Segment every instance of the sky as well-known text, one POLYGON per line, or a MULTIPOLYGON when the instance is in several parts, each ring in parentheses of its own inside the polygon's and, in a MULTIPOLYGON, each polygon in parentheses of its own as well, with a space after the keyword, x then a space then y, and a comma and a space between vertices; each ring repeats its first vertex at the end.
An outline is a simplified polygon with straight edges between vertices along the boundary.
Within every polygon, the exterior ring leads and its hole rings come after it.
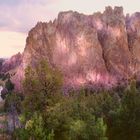
POLYGON ((47 22, 55 19, 60 11, 66 11, 71 10, 86 14, 91 14, 95 12, 100 11, 102 12, 105 8, 105 7, 110 5, 110 6, 114 7, 115 6, 123 6, 125 15, 127 13, 131 14, 137 11, 140 11, 140 4, 139 0, 0 0, 0 58, 3 57, 9 57, 19 52, 23 52, 26 42, 26 38, 30 29, 35 26, 38 21, 43 21, 47 22))

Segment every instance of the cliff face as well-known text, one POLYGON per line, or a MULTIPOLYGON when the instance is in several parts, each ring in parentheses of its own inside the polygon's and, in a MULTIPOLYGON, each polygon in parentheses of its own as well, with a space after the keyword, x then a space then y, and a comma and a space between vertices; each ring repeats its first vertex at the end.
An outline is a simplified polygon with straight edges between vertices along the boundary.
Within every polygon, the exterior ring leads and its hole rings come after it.
POLYGON ((131 64, 133 64, 132 67, 133 74, 135 74, 139 80, 140 76, 140 13, 136 12, 138 13, 134 13, 130 18, 129 14, 126 19, 126 26, 128 37, 128 46, 130 50, 133 63, 131 64))
POLYGON ((123 77, 123 79, 128 77, 131 73, 130 67, 131 61, 131 52, 129 51, 127 37, 127 33, 125 23, 125 18, 123 14, 123 10, 120 6, 120 8, 115 7, 113 11, 112 8, 108 7, 104 13, 102 19, 103 19, 103 23, 105 24, 102 30, 100 31, 99 32, 100 44, 101 42, 104 53, 104 58, 106 62, 106 66, 108 70, 111 74, 116 75, 116 78, 121 80, 123 77))
POLYGON ((17 89, 22 88, 20 83, 24 77, 24 71, 27 66, 36 64, 39 59, 44 58, 48 61, 51 66, 55 66, 59 68, 63 72, 65 84, 64 87, 72 87, 76 88, 80 86, 99 87, 97 88, 104 87, 108 88, 121 83, 126 82, 127 80, 135 75, 139 78, 140 68, 140 13, 136 13, 131 16, 124 16, 123 12, 123 8, 119 7, 115 7, 113 10, 111 7, 107 7, 103 13, 96 13, 92 15, 86 15, 71 11, 66 12, 62 12, 59 14, 57 19, 52 22, 46 23, 39 22, 29 33, 28 38, 27 36, 26 46, 22 57, 22 61, 18 67, 16 74, 12 79, 15 84, 17 89))
POLYGON ((1 65, 1 71, 0 69, 1 73, 5 73, 11 70, 13 70, 19 67, 22 61, 22 55, 19 53, 15 55, 11 57, 11 58, 4 61, 3 62, 1 65))

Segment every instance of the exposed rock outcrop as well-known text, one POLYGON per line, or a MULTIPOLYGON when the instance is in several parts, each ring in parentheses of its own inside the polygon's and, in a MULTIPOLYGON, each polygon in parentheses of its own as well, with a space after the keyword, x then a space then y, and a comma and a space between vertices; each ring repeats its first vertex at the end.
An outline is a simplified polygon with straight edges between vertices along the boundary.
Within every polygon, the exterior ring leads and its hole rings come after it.
POLYGON ((19 53, 13 56, 9 59, 6 60, 2 63, 1 70, 2 73, 5 73, 11 70, 13 70, 19 67, 22 61, 22 57, 21 53, 19 53))
MULTIPOLYGON (((15 84, 17 89, 21 89, 21 81, 23 80, 25 68, 29 65, 34 66, 39 60, 43 58, 47 60, 51 66, 55 66, 59 68, 62 72, 64 76, 65 85, 64 86, 65 88, 69 87, 69 88, 73 87, 76 88, 82 86, 94 87, 98 88, 103 87, 109 88, 118 84, 127 82, 127 80, 135 75, 135 76, 139 77, 140 73, 140 13, 136 13, 131 16, 124 16, 122 7, 116 7, 113 9, 110 7, 106 7, 105 11, 102 13, 99 12, 92 15, 86 15, 71 11, 59 13, 58 18, 52 22, 46 23, 39 22, 29 33, 27 38, 26 45, 24 52, 23 51, 22 62, 19 58, 18 68, 16 74, 12 79, 15 84)), ((8 67, 12 67, 10 65, 8 67)))
POLYGON ((4 63, 5 59, 1 58, 0 59, 0 71, 1 71, 3 63, 4 63))
POLYGON ((101 25, 103 26, 99 28, 98 25, 99 27, 97 20, 93 18, 96 24, 98 35, 99 40, 102 46, 103 52, 103 57, 105 61, 106 67, 109 73, 114 76, 117 80, 118 81, 126 81, 131 74, 131 52, 129 51, 128 44, 126 27, 125 22, 125 17, 123 13, 123 8, 121 7, 116 7, 113 9, 110 7, 106 7, 106 9, 103 14, 98 18, 102 21, 100 21, 100 27, 101 25))
MULTIPOLYGON (((7 79, 11 78, 13 80, 15 76, 15 75, 18 71, 18 69, 19 69, 22 62, 22 54, 19 53, 13 56, 9 59, 8 59, 1 61, 0 70, 0 80, 2 80, 2 83, 6 81, 7 79)), ((20 88, 17 89, 19 90, 21 89, 21 85, 22 85, 20 81, 19 83, 19 78, 17 77, 16 76, 17 82, 13 81, 15 85, 15 87, 19 87, 20 84, 20 88)))
POLYGON ((132 62, 133 66, 131 68, 133 72, 133 76, 134 74, 139 80, 140 76, 140 13, 136 12, 138 13, 135 13, 131 16, 127 15, 126 20, 126 25, 128 37, 128 44, 130 51, 132 55, 132 62))

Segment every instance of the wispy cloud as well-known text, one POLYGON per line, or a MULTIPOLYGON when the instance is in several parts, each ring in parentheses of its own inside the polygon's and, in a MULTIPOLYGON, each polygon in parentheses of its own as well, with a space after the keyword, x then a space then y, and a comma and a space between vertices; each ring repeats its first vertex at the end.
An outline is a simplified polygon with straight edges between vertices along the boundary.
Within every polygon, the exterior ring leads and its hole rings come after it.
POLYGON ((52 2, 54 2, 54 0, 50 1, 52 0, 3 0, 5 1, 0 1, 0 30, 9 30, 13 31, 26 32, 32 27, 39 21, 46 21, 52 19, 53 19, 56 14, 57 13, 54 13, 53 5, 56 4, 52 2))
POLYGON ((22 4, 26 4, 26 3, 34 5, 35 4, 45 4, 49 2, 51 2, 51 0, 1 0, 0 3, 0 5, 5 5, 9 6, 7 5, 11 6, 15 6, 16 4, 16 6, 22 4))
POLYGON ((12 6, 13 4, 13 7, 16 3, 16 5, 22 1, 16 0, 1 0, 0 3, 0 5, 7 5, 12 6))

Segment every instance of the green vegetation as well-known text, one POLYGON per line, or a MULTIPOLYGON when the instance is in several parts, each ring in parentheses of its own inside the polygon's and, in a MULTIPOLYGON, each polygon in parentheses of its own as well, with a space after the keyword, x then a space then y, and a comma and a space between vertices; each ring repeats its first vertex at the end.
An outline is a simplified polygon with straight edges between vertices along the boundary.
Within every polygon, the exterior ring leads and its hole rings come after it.
POLYGON ((5 87, 9 92, 13 90, 14 89, 14 85, 11 81, 10 78, 6 81, 5 86, 5 87))
POLYGON ((21 104, 22 98, 20 94, 12 93, 7 94, 7 98, 6 96, 4 107, 5 105, 5 111, 8 112, 12 112, 13 108, 14 108, 14 109, 19 115, 21 113, 22 105, 21 104))
POLYGON ((16 128, 13 134, 13 139, 24 140, 139 140, 140 136, 140 93, 139 86, 136 86, 135 80, 131 81, 129 86, 125 88, 119 87, 113 90, 96 92, 87 89, 83 89, 78 91, 71 91, 64 95, 62 88, 63 82, 63 78, 60 72, 56 69, 50 68, 45 61, 41 61, 40 64, 33 69, 29 66, 26 70, 25 79, 23 84, 24 86, 24 93, 25 97, 22 101, 18 94, 11 94, 7 96, 5 103, 7 109, 13 106, 18 113, 19 117, 22 127, 20 128, 16 128))
POLYGON ((8 73, 4 74, 0 74, 0 80, 4 81, 10 78, 10 74, 8 73))

